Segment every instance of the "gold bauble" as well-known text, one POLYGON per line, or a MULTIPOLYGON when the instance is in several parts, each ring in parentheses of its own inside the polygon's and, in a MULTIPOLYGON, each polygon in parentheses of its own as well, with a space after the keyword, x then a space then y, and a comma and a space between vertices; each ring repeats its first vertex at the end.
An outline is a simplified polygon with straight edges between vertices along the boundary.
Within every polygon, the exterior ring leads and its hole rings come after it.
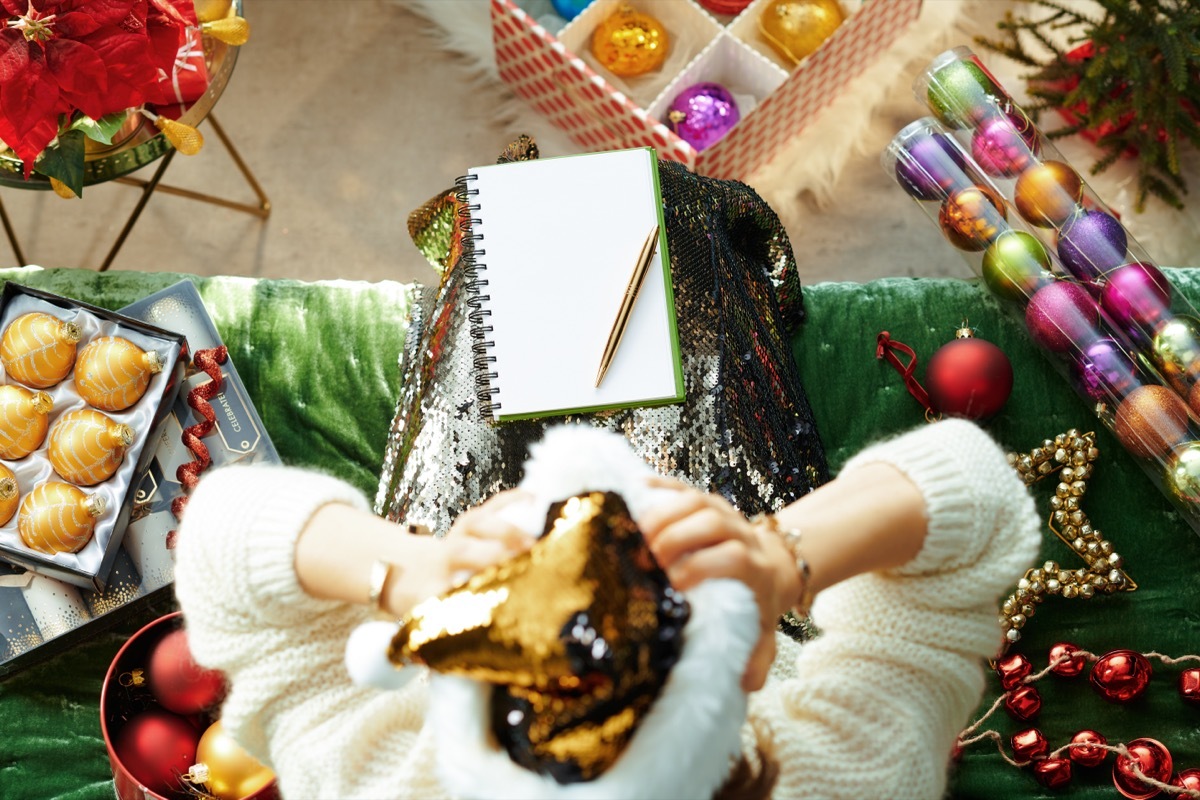
POLYGON ((1200 320, 1184 315, 1176 315, 1159 329, 1152 340, 1151 349, 1154 364, 1172 387, 1182 395, 1188 395, 1192 386, 1200 376, 1200 320))
POLYGON ((1124 447, 1133 455, 1145 458, 1153 458, 1161 456, 1184 439, 1187 433, 1189 418, 1187 405, 1176 393, 1167 387, 1156 385, 1144 385, 1132 391, 1118 406, 1113 423, 1113 432, 1124 447))
POLYGON ((17 460, 25 457, 42 445, 49 425, 48 414, 53 410, 53 402, 50 396, 44 392, 33 392, 21 386, 11 384, 0 386, 0 459, 17 460))
POLYGON ((1061 226, 1079 210, 1083 194, 1083 182, 1078 173, 1067 164, 1055 161, 1045 161, 1027 168, 1019 176, 1013 190, 1014 204, 1022 218, 1031 224, 1043 227, 1061 226))
POLYGON ((204 784, 207 791, 220 800, 240 800, 262 789, 276 779, 274 773, 242 748, 233 738, 226 733, 219 719, 208 728, 199 740, 196 755, 197 763, 207 766, 208 776, 204 784))
POLYGON ((636 10, 631 5, 622 5, 617 11, 600 23, 592 36, 592 53, 601 64, 615 74, 622 77, 638 76, 660 67, 665 59, 668 48, 669 38, 664 28, 656 18, 636 10))
POLYGON ((200 23, 210 22, 214 20, 222 19, 228 16, 233 4, 233 0, 192 0, 197 18, 200 23))
POLYGON ((17 511, 20 500, 18 485, 15 474, 6 466, 0 464, 0 526, 6 525, 17 511))
POLYGON ((845 19, 844 11, 836 0, 773 0, 766 5, 758 19, 759 29, 765 40, 785 59, 796 65, 816 50, 832 35, 845 19))
POLYGON ((1173 450, 1168 461, 1166 475, 1168 488, 1172 495, 1186 502, 1193 503, 1200 503, 1200 442, 1192 441, 1180 446, 1173 450))
POLYGON ((67 481, 82 486, 94 485, 111 477, 118 469, 134 437, 133 430, 128 425, 116 422, 100 412, 90 409, 78 409, 64 414, 55 424, 49 435, 48 458, 56 472, 67 481))
POLYGON ((163 369, 162 359, 156 351, 144 351, 126 338, 109 336, 92 340, 79 354, 75 371, 74 383, 79 394, 90 406, 106 411, 121 411, 133 405, 143 396, 153 375, 163 369))
POLYGON ((74 364, 77 346, 81 333, 77 325, 43 312, 33 312, 19 316, 11 322, 0 339, 0 359, 8 377, 33 388, 45 388, 55 385, 66 377, 74 364))
POLYGON ((1007 230, 1005 205, 1004 201, 997 192, 989 187, 979 186, 970 186, 953 192, 942 204, 938 218, 939 224, 948 240, 957 248, 970 251, 983 250, 1003 232, 1007 230))
POLYGON ((89 495, 73 485, 52 481, 40 485, 27 494, 21 502, 18 523, 19 533, 24 543, 33 550, 50 555, 62 552, 76 552, 85 546, 92 536, 97 518, 103 514, 107 505, 104 496, 97 494, 89 495))

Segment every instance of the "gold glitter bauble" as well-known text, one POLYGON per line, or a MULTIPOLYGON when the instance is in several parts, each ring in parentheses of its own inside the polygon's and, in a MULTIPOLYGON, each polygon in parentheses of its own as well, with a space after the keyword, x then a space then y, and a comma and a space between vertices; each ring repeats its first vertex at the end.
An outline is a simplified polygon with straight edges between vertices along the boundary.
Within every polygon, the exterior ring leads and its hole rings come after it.
POLYGON ((196 763, 206 765, 209 777, 203 783, 208 793, 220 800, 241 800, 264 788, 275 780, 275 774, 241 747, 224 729, 219 720, 208 727, 199 740, 196 753, 196 763))
POLYGON ((9 324, 0 340, 0 359, 8 377, 33 388, 45 388, 55 385, 67 376, 75 362, 77 344, 81 335, 78 326, 47 313, 33 312, 19 316, 9 324))
POLYGON ((959 249, 971 251, 983 250, 1005 230, 1006 213, 1004 200, 992 188, 980 186, 970 186, 953 192, 941 205, 938 219, 940 227, 949 241, 959 249))
POLYGON ((79 394, 90 406, 106 411, 121 411, 133 405, 143 396, 153 375, 163 369, 162 359, 156 351, 145 351, 127 339, 109 336, 92 340, 79 354, 75 371, 74 383, 79 394))
POLYGON ((759 29, 765 40, 785 59, 795 65, 814 52, 832 35, 845 19, 844 11, 836 0, 773 0, 766 5, 758 19, 759 29))
POLYGON ((622 77, 638 76, 660 67, 665 59, 668 48, 668 35, 660 22, 652 16, 638 11, 628 5, 624 5, 599 24, 592 36, 592 53, 601 64, 615 74, 622 77))
POLYGON ((1060 226, 1076 213, 1083 196, 1083 182, 1078 173, 1069 165, 1055 161, 1047 161, 1027 167, 1019 176, 1013 190, 1014 204, 1022 218, 1031 224, 1043 227, 1060 226))
POLYGON ((1182 395, 1189 395, 1191 387, 1200 377, 1200 320, 1184 315, 1176 315, 1158 330, 1151 342, 1151 353, 1154 364, 1171 386, 1182 395))
POLYGON ((1166 475, 1168 488, 1173 495, 1183 501, 1191 503, 1200 503, 1200 442, 1191 441, 1173 450, 1168 461, 1166 475))
POLYGON ((34 392, 20 386, 10 384, 0 386, 0 459, 17 460, 25 457, 41 446, 46 436, 49 423, 48 414, 53 410, 53 402, 50 396, 44 392, 34 392))
POLYGON ((128 424, 118 423, 94 409, 78 409, 64 414, 55 424, 49 435, 48 459, 57 473, 67 481, 82 486, 90 486, 105 480, 115 473, 123 460, 126 450, 133 443, 134 433, 128 424))
POLYGON ((0 526, 6 525, 16 512, 20 501, 19 490, 15 474, 6 466, 0 464, 0 526))
POLYGON ((85 546, 93 534, 96 519, 104 513, 106 506, 105 498, 97 494, 89 495, 73 485, 52 481, 40 485, 26 495, 20 505, 18 528, 23 542, 33 550, 50 555, 62 552, 76 552, 85 546))
POLYGON ((1151 458, 1161 456, 1186 437, 1189 418, 1187 406, 1181 398, 1169 388, 1157 385, 1145 385, 1134 390, 1118 405, 1113 424, 1113 432, 1125 448, 1136 457, 1151 458))

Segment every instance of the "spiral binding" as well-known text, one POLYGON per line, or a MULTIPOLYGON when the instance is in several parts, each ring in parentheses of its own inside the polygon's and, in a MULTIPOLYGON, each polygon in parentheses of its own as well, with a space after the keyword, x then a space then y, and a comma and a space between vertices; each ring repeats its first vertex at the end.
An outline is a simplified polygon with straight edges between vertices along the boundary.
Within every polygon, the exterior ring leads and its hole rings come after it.
POLYGON ((469 198, 478 197, 479 190, 468 186, 470 181, 476 180, 477 176, 468 174, 455 179, 455 192, 459 202, 458 225, 462 234, 462 267, 466 283, 468 312, 476 391, 481 415, 487 420, 492 419, 502 406, 494 398, 500 391, 491 384, 499 377, 489 366, 496 362, 495 356, 488 352, 495 344, 486 338, 493 330, 493 326, 485 324, 485 320, 492 312, 482 306, 491 296, 481 293, 489 281, 481 275, 488 266, 477 259, 486 255, 486 250, 476 246, 484 237, 472 231, 472 225, 479 225, 482 220, 471 215, 481 209, 480 203, 469 203, 469 198))

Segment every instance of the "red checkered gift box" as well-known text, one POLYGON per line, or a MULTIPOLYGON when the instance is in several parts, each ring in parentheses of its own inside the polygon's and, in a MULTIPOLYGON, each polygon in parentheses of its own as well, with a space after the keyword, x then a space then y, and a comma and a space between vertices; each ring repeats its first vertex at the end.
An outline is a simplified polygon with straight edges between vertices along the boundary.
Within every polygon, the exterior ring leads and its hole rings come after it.
POLYGON ((757 0, 725 24, 691 0, 644 0, 633 5, 657 17, 671 36, 671 47, 661 70, 626 82, 601 66, 590 53, 590 38, 596 26, 627 0, 596 0, 554 37, 512 0, 491 0, 493 36, 500 77, 521 97, 584 148, 590 151, 652 145, 662 158, 678 161, 701 173, 720 178, 742 179, 765 163, 906 29, 918 16, 922 0, 842 0, 848 18, 824 44, 794 69, 769 47, 758 32, 758 20, 768 0, 757 0), (673 133, 664 121, 670 101, 682 90, 700 81, 716 81, 732 91, 742 110, 742 120, 718 142, 700 152, 673 133))

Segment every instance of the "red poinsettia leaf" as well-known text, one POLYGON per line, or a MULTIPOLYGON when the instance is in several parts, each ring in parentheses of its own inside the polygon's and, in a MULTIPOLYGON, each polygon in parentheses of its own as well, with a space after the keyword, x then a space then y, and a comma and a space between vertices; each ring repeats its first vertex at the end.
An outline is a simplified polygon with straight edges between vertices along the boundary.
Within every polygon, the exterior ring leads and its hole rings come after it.
POLYGON ((0 29, 0 86, 16 77, 25 67, 29 59, 29 46, 20 33, 14 29, 0 29))
POLYGON ((57 39, 67 38, 72 39, 77 39, 92 33, 101 27, 101 23, 87 13, 81 12, 68 12, 57 16, 53 28, 57 39))
POLYGON ((107 108, 103 102, 107 92, 108 72, 103 61, 93 48, 76 41, 59 39, 46 43, 46 65, 58 83, 62 99, 88 116, 96 119, 120 109, 107 108))
POLYGON ((107 109, 106 113, 120 109, 138 106, 144 102, 146 89, 157 80, 157 70, 153 63, 148 39, 144 34, 140 35, 127 32, 120 28, 107 27, 83 39, 82 43, 91 46, 106 66, 108 75, 102 102, 107 109))
POLYGON ((0 137, 24 161, 26 178, 30 173, 35 158, 58 133, 58 116, 56 109, 59 99, 57 83, 46 67, 39 48, 32 47, 23 67, 0 83, 0 137))
MULTIPOLYGON (((118 26, 133 12, 136 5, 136 0, 61 0, 63 11, 72 11, 82 13, 94 20, 97 27, 118 26)), ((144 19, 144 12, 140 18, 144 19)))
POLYGON ((162 70, 168 77, 172 72, 179 49, 187 40, 186 28, 174 24, 161 16, 150 13, 147 22, 147 33, 152 62, 157 70, 162 70))
POLYGON ((154 16, 156 12, 179 26, 194 26, 198 23, 193 0, 149 0, 148 17, 154 16))
POLYGON ((20 16, 26 13, 28 6, 27 0, 0 0, 0 7, 10 16, 20 16))

